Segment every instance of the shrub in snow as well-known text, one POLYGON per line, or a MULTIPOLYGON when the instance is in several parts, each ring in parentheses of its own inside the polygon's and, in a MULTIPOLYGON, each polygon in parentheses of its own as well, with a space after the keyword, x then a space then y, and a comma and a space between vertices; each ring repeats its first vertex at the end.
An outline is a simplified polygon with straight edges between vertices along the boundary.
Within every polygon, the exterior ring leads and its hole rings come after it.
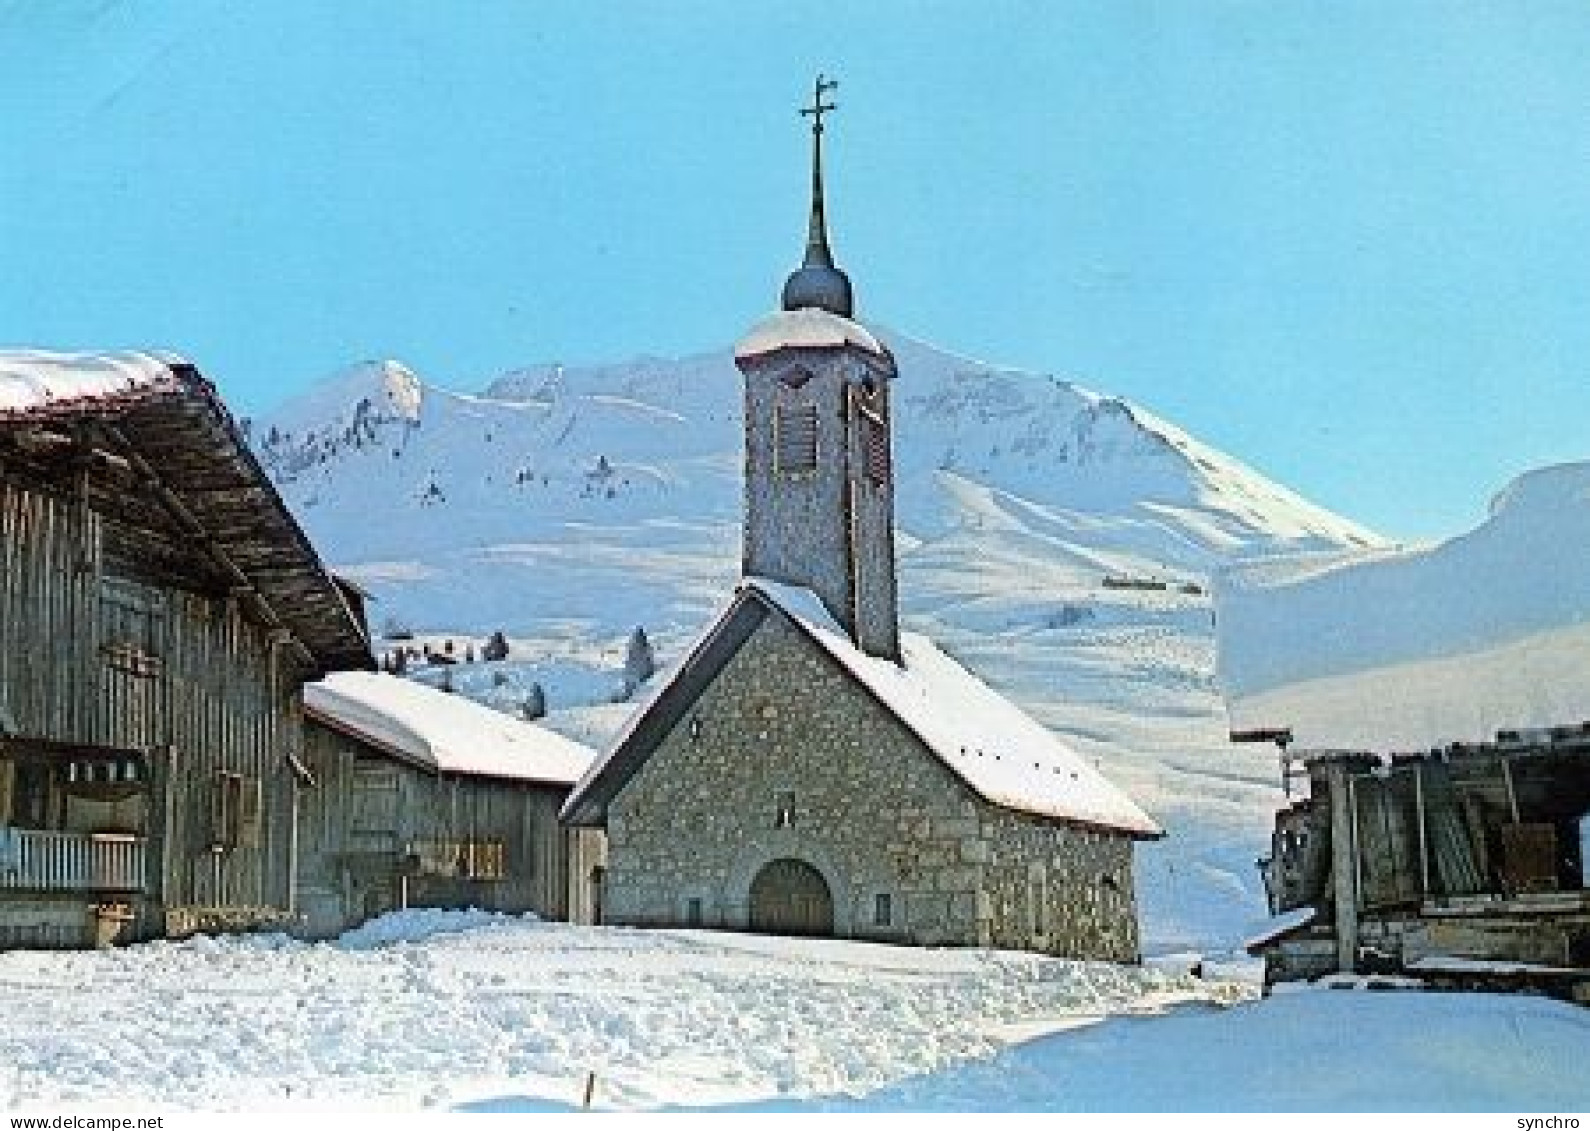
POLYGON ((626 698, 656 673, 654 650, 642 626, 638 626, 629 637, 624 668, 624 694, 626 698))
POLYGON ((521 713, 528 722, 544 717, 547 712, 545 693, 541 683, 532 683, 525 699, 521 705, 521 713))
POLYGON ((511 651, 502 631, 498 630, 492 633, 482 650, 482 658, 487 661, 495 662, 505 660, 511 651))
POLYGON ((1070 627, 1092 619, 1093 615, 1092 610, 1084 606, 1066 603, 1046 618, 1045 627, 1052 629, 1070 627))

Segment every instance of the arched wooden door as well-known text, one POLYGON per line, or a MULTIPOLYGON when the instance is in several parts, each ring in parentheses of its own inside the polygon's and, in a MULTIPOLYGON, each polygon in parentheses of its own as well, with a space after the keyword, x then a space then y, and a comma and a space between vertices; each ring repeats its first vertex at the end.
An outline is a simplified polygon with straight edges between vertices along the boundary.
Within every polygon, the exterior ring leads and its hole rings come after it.
POLYGON ((834 932, 833 900, 826 881, 814 867, 798 859, 782 858, 768 863, 755 875, 750 888, 750 926, 753 931, 790 935, 829 936, 834 932))

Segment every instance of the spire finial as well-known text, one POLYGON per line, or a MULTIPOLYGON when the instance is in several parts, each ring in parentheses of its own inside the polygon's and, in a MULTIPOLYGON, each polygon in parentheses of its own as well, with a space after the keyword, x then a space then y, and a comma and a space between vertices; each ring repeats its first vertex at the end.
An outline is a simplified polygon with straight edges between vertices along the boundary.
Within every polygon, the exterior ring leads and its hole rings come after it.
POLYGON ((838 88, 838 81, 827 79, 820 71, 815 81, 811 106, 799 110, 802 116, 811 117, 813 138, 812 179, 808 242, 804 265, 832 267, 833 262, 826 231, 824 190, 822 172, 822 136, 824 131, 823 114, 837 109, 837 103, 825 101, 825 96, 838 88))
POLYGON ((848 318, 852 312, 852 295, 849 280, 834 264, 827 234, 822 166, 823 115, 837 109, 837 104, 826 99, 839 86, 838 81, 819 73, 814 82, 811 105, 800 110, 800 116, 811 118, 813 142, 811 196, 808 237, 803 266, 791 275, 784 288, 782 305, 787 310, 816 306, 848 318))
POLYGON ((822 115, 837 109, 837 104, 824 102, 825 96, 838 88, 838 81, 828 79, 820 72, 815 80, 812 106, 800 110, 801 116, 809 116, 813 118, 813 134, 821 134, 823 130, 822 115))

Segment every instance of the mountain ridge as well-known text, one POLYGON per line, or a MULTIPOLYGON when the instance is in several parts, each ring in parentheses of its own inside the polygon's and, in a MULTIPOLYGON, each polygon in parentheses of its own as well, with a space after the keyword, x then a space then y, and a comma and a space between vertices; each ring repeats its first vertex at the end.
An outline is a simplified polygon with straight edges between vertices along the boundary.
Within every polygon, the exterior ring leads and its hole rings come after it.
MULTIPOLYGON (((255 446, 289 501, 310 510, 326 506, 333 481, 372 473, 365 448, 385 447, 392 455, 381 481, 407 483, 409 500, 422 507, 455 499, 493 511, 504 501, 476 488, 538 484, 555 497, 528 508, 527 521, 574 517, 580 500, 649 497, 658 512, 704 510, 718 521, 737 518, 740 426, 740 382, 727 348, 674 359, 650 358, 589 366, 530 365, 498 375, 480 395, 452 392, 427 384, 400 362, 368 362, 340 371, 254 423, 255 446), (494 452, 462 453, 469 437, 494 452), (452 437, 429 442, 438 427, 452 437), (692 502, 683 491, 704 492, 692 502)), ((895 386, 895 443, 900 476, 900 523, 909 537, 932 536, 963 515, 946 514, 940 493, 923 485, 936 472, 949 472, 1076 515, 1107 514, 1165 526, 1197 550, 1176 553, 1166 539, 1172 567, 1200 568, 1233 552, 1382 545, 1383 540, 1357 524, 1317 507, 1141 406, 1066 379, 971 361, 899 334, 884 333, 903 374, 895 386)), ((373 548, 347 536, 347 525, 308 522, 337 561, 373 548)), ((491 542, 497 532, 466 522, 460 540, 491 542)), ((639 516, 636 505, 607 508, 630 520, 639 516)))

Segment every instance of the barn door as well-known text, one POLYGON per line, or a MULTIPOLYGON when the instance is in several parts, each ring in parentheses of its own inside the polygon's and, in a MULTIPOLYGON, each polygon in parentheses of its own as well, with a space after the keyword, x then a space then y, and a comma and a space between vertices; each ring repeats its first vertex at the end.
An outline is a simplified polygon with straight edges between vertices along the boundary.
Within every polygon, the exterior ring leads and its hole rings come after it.
POLYGON ((352 780, 351 800, 351 817, 349 825, 349 849, 354 852, 395 855, 400 850, 398 820, 401 782, 398 772, 393 767, 360 765, 355 768, 352 780))
POLYGON ((379 764, 356 763, 351 779, 346 847, 353 887, 351 903, 356 913, 367 920, 406 905, 405 879, 400 873, 400 853, 403 849, 399 828, 401 779, 395 767, 379 764))
POLYGON ((751 885, 750 900, 750 925, 752 930, 778 934, 824 936, 832 935, 834 930, 833 902, 827 883, 819 872, 809 864, 792 857, 771 861, 758 872, 751 885))

